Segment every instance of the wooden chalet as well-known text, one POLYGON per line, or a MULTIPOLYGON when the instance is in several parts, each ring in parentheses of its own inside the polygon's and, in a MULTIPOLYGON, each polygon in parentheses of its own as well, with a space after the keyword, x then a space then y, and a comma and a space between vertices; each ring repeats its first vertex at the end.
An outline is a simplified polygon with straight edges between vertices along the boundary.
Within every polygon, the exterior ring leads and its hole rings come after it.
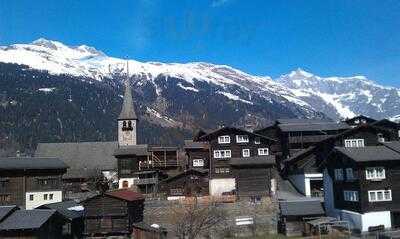
POLYGON ((299 191, 306 196, 313 197, 323 197, 323 174, 319 167, 320 165, 332 151, 334 147, 353 147, 376 146, 385 141, 389 141, 398 140, 398 135, 393 130, 383 127, 371 124, 363 124, 357 127, 349 129, 337 135, 332 136, 321 141, 308 148, 294 154, 289 158, 283 161, 284 167, 284 176, 288 178, 299 191))
POLYGON ((120 189, 119 190, 111 191, 105 193, 101 195, 97 195, 82 202, 83 207, 85 208, 84 215, 84 230, 83 234, 86 236, 104 236, 123 235, 127 236, 132 234, 133 224, 143 221, 144 199, 142 194, 130 190, 120 189))
MULTIPOLYGON (((208 144, 209 152, 209 158, 210 196, 216 196, 229 193, 235 193, 237 183, 241 184, 235 177, 235 175, 241 175, 238 170, 241 169, 248 172, 252 171, 250 167, 245 168, 243 164, 239 167, 236 167, 236 173, 234 173, 232 162, 232 158, 236 162, 241 160, 251 162, 249 161, 260 160, 260 162, 264 160, 277 151, 276 144, 276 140, 257 134, 236 128, 228 127, 224 127, 207 134, 203 134, 195 139, 197 144, 208 144)), ((257 178, 258 176, 254 175, 253 181, 254 185, 259 183, 264 184, 270 184, 270 181, 262 181, 266 178, 257 178)), ((202 151, 199 156, 193 156, 196 157, 202 157, 206 158, 205 148, 202 146, 202 151)), ((194 155, 194 154, 191 148, 188 153, 194 155)), ((240 180, 250 180, 242 177, 240 177, 240 180)), ((273 176, 265 176, 270 178, 273 176)), ((257 170, 253 169, 254 173, 257 170)))
POLYGON ((68 166, 60 160, 56 158, 4 158, 0 159, 0 205, 16 205, 28 209, 32 209, 48 203, 58 202, 62 201, 63 196, 62 187, 62 176, 66 171, 68 166))
POLYGON ((308 218, 308 220, 318 218, 324 216, 325 214, 322 204, 320 200, 293 200, 289 201, 280 201, 279 206, 280 214, 279 212, 278 231, 286 236, 293 237, 304 236, 305 228, 305 222, 308 218))
POLYGON ((255 131, 255 133, 271 137, 278 140, 281 151, 278 155, 281 159, 286 159, 294 154, 315 144, 316 143, 345 131, 350 127, 345 123, 338 123, 333 121, 325 120, 299 119, 278 119, 274 124, 265 128, 255 131))
POLYGON ((37 209, 47 209, 56 210, 59 215, 64 219, 64 223, 62 233, 62 238, 67 239, 73 239, 82 238, 82 234, 84 229, 84 223, 83 218, 84 214, 84 210, 83 206, 79 204, 72 200, 70 200, 61 202, 42 205, 37 209))
POLYGON ((8 238, 12 239, 21 238, 34 238, 47 239, 62 238, 62 228, 64 221, 62 217, 54 210, 35 209, 31 210, 21 210, 14 206, 9 207, 5 206, 0 206, 0 238, 6 239, 8 238))
POLYGON ((209 185, 208 170, 189 169, 174 176, 168 178, 160 182, 160 192, 164 193, 169 199, 173 199, 182 197, 203 196, 208 195, 209 191, 209 185))
POLYGON ((400 170, 400 141, 395 142, 386 142, 376 146, 352 147, 335 147, 323 165, 324 171, 324 180, 325 202, 326 210, 328 215, 334 217, 339 217, 350 222, 352 229, 360 231, 368 231, 376 227, 389 228, 400 227, 400 178, 399 174, 400 170))
POLYGON ((196 169, 209 170, 210 163, 210 145, 206 142, 193 141, 196 140, 196 139, 192 140, 185 140, 184 148, 187 158, 187 169, 196 169))
POLYGON ((359 115, 352 118, 347 119, 342 122, 344 122, 349 125, 349 126, 353 128, 365 124, 371 124, 377 121, 377 120, 374 119, 363 115, 359 115))

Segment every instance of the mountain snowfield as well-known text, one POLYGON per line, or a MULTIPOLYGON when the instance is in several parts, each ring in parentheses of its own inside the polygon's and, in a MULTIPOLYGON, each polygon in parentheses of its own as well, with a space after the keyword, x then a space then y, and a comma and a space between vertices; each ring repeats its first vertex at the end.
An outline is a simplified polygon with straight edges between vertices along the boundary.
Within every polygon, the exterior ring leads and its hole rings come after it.
MULTIPOLYGON (((393 87, 383 87, 361 76, 345 77, 320 77, 299 69, 275 79, 265 76, 254 76, 228 66, 197 62, 182 64, 177 63, 141 62, 129 60, 129 74, 140 80, 139 84, 143 84, 143 81, 152 82, 156 87, 156 91, 159 95, 163 89, 157 86, 154 81, 161 76, 167 79, 170 77, 180 79, 176 86, 192 94, 199 94, 198 81, 218 87, 216 93, 222 95, 228 99, 251 105, 255 103, 254 97, 261 97, 267 102, 283 104, 302 112, 298 117, 314 117, 316 112, 322 112, 328 116, 335 119, 350 117, 358 114, 362 114, 377 118, 392 117, 400 114, 400 90, 393 87)), ((66 74, 79 77, 87 77, 101 81, 104 77, 108 77, 126 70, 126 60, 118 58, 110 57, 94 48, 85 45, 77 46, 68 46, 60 42, 43 39, 39 39, 29 44, 17 44, 0 47, 0 62, 22 64, 38 70, 45 70, 52 74, 66 74)))

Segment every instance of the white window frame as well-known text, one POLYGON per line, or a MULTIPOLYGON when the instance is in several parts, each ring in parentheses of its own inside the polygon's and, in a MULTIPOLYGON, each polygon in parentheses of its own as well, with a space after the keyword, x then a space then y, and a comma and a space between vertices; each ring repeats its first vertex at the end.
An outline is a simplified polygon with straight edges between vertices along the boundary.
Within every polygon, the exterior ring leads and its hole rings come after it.
POLYGON ((347 168, 345 169, 346 171, 346 178, 349 182, 350 181, 355 179, 354 175, 354 171, 353 168, 347 168))
POLYGON ((228 167, 216 167, 215 169, 215 173, 217 174, 221 174, 230 173, 230 168, 228 167))
POLYGON ((214 150, 214 158, 220 159, 231 158, 231 150, 214 150))
MULTIPOLYGON (((261 144, 261 138, 259 137, 255 137, 254 142, 254 144, 261 144)), ((399 134, 400 136, 400 132, 399 130, 399 134)))
POLYGON ((261 156, 265 155, 269 155, 269 148, 258 148, 258 155, 261 156))
POLYGON ((192 162, 193 167, 204 167, 204 159, 200 158, 198 159, 193 159, 192 162))
POLYGON ((248 143, 249 141, 249 136, 247 135, 236 135, 236 142, 239 143, 248 143))
POLYGON ((384 167, 367 167, 365 170, 366 175, 366 179, 369 180, 382 180, 386 178, 386 174, 385 169, 384 167), (377 169, 381 169, 379 171, 383 172, 381 173, 379 173, 377 169), (369 173, 370 170, 372 170, 372 173, 369 173))
POLYGON ((242 157, 250 157, 250 149, 242 149, 242 157))
POLYGON ((365 147, 365 140, 363 139, 345 139, 344 142, 344 144, 346 148, 357 147, 365 147))
POLYGON ((390 190, 370 190, 372 191, 368 191, 368 198, 369 202, 377 202, 392 201, 392 191, 390 190), (382 195, 382 199, 378 199, 378 196, 381 192, 382 195), (388 192, 389 198, 386 197, 386 192, 388 192), (370 195, 374 195, 373 197, 370 195))
POLYGON ((344 197, 344 201, 357 202, 359 201, 358 191, 351 191, 345 190, 343 191, 344 197))
POLYGON ((223 136, 219 136, 218 139, 218 143, 221 144, 229 144, 230 142, 230 136, 228 135, 221 135, 223 136))
POLYGON ((334 176, 336 181, 343 181, 343 169, 339 168, 341 169, 334 169, 334 176))

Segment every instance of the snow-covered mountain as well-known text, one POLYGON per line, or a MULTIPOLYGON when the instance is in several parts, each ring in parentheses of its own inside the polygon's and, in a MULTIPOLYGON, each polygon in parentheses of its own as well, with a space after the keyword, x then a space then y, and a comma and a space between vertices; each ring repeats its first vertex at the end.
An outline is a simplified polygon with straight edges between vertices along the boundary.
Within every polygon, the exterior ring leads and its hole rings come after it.
MULTIPOLYGON (((163 109, 160 104, 170 92, 182 91, 195 97, 197 96, 208 97, 212 95, 217 95, 224 97, 225 101, 235 103, 237 107, 247 108, 244 113, 271 120, 277 117, 321 117, 320 111, 334 119, 350 117, 361 114, 377 118, 391 117, 400 114, 400 89, 381 86, 367 79, 363 76, 343 77, 329 77, 323 78, 299 69, 274 80, 267 76, 254 76, 228 66, 197 62, 183 64, 177 63, 143 62, 129 60, 129 72, 137 87, 141 89, 150 84, 155 90, 157 104, 146 106, 148 115, 166 119, 167 123, 178 119, 163 109), (268 110, 262 112, 263 107, 268 110)), ((0 62, 26 65, 33 69, 44 70, 54 75, 66 74, 76 77, 92 78, 99 82, 106 78, 112 78, 116 75, 126 71, 126 60, 107 56, 105 53, 85 45, 77 46, 68 46, 60 42, 43 39, 39 39, 29 44, 17 44, 0 47, 0 62)))
MULTIPOLYGON (((290 90, 268 77, 254 76, 225 65, 217 65, 200 62, 182 64, 172 63, 148 62, 144 63, 129 59, 129 72, 139 86, 151 82, 156 88, 157 95, 161 94, 162 88, 157 84, 156 80, 163 76, 166 80, 172 78, 177 80, 176 86, 193 94, 198 94, 202 89, 197 88, 204 86, 204 83, 213 87, 214 92, 223 96, 229 100, 244 103, 250 105, 257 104, 261 105, 266 104, 280 105, 292 112, 295 117, 321 117, 318 113, 304 101, 300 99, 290 90)), ((105 77, 111 77, 115 74, 126 71, 126 60, 107 56, 102 52, 86 45, 76 46, 68 46, 60 42, 43 39, 39 39, 29 44, 16 44, 0 48, 0 62, 22 64, 38 70, 45 70, 52 74, 68 74, 73 76, 93 78, 100 81, 105 77)))
POLYGON ((296 96, 307 103, 315 109, 320 111, 332 118, 343 118, 352 117, 359 114, 366 115, 377 119, 386 118, 390 118, 400 114, 400 89, 392 87, 387 87, 377 84, 363 76, 341 77, 321 77, 305 71, 300 68, 286 75, 281 76, 276 81, 291 89, 296 96))

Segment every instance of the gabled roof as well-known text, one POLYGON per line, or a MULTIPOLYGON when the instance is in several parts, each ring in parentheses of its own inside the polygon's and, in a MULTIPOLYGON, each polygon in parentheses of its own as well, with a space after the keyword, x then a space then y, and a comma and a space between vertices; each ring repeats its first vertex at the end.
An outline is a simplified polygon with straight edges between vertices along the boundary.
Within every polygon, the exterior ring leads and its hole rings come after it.
POLYGON ((206 141, 216 136, 225 132, 231 131, 235 131, 241 134, 253 135, 254 136, 266 139, 270 141, 276 141, 278 140, 274 139, 261 135, 251 132, 241 129, 233 127, 222 127, 222 128, 215 130, 209 133, 204 135, 199 138, 199 141, 206 141))
POLYGON ((228 161, 230 165, 239 167, 240 166, 254 166, 271 165, 275 165, 276 163, 275 159, 275 155, 268 155, 264 156, 258 156, 250 157, 232 158, 228 161))
POLYGON ((81 142, 59 143, 39 143, 34 156, 43 157, 57 157, 69 166, 69 168, 63 178, 87 178, 93 176, 96 172, 94 171, 117 169, 117 161, 113 155, 114 151, 118 146, 118 144, 115 140, 111 142, 81 142))
POLYGON ((278 119, 275 121, 279 124, 313 124, 330 123, 335 123, 334 121, 327 119, 307 119, 289 118, 285 118, 287 119, 280 118, 282 119, 278 119))
POLYGON ((68 200, 70 201, 66 201, 48 204, 43 205, 38 208, 39 209, 51 209, 55 210, 60 214, 66 219, 71 221, 77 218, 81 218, 83 215, 83 207, 79 204, 72 200, 68 200))
POLYGON ((284 132, 289 132, 310 131, 328 131, 341 130, 345 130, 350 128, 347 124, 339 122, 340 123, 332 122, 319 122, 317 123, 299 123, 279 124, 278 127, 284 132))
POLYGON ((124 120, 133 119, 137 119, 136 113, 134 109, 133 99, 132 96, 131 89, 129 81, 126 81, 125 85, 125 89, 123 101, 123 104, 121 112, 118 118, 118 120, 124 120))
POLYGON ((325 213, 320 200, 295 200, 291 201, 280 201, 279 203, 280 211, 281 215, 286 216, 301 216, 324 215, 325 213))
POLYGON ((385 146, 368 146, 366 147, 335 147, 335 150, 343 154, 357 162, 382 161, 388 161, 399 160, 400 162, 400 153, 397 152, 385 146))
POLYGON ((203 142, 190 140, 185 140, 184 143, 184 149, 207 149, 209 148, 209 144, 207 142, 203 142))
POLYGON ((149 150, 149 148, 147 144, 141 144, 139 145, 134 145, 119 147, 115 149, 114 154, 115 156, 132 155, 141 156, 145 156, 150 155, 149 150))
POLYGON ((14 212, 9 216, 2 222, 0 224, 0 230, 11 230, 32 229, 37 229, 41 227, 45 223, 56 213, 56 210, 40 209, 34 209, 32 210, 18 210, 14 212))
POLYGON ((19 210, 19 207, 15 205, 10 205, 12 206, 0 206, 0 223, 3 220, 13 212, 13 211, 18 210, 19 210))
POLYGON ((386 142, 380 143, 383 145, 399 153, 400 153, 400 141, 392 141, 390 142, 386 142))
POLYGON ((0 170, 26 170, 47 169, 66 169, 69 167, 65 163, 57 158, 47 158, 29 157, 26 157, 22 158, 1 158, 0 161, 0 170))
MULTIPOLYGON (((384 119, 376 121, 372 123, 371 124, 371 125, 375 125, 378 126, 387 124, 391 125, 391 126, 396 128, 400 128, 400 124, 387 119, 384 119)), ((384 125, 383 127, 385 127, 384 125)))
POLYGON ((144 200, 144 197, 141 193, 126 189, 119 189, 117 190, 111 191, 104 193, 109 196, 110 196, 127 201, 133 201, 144 200))

